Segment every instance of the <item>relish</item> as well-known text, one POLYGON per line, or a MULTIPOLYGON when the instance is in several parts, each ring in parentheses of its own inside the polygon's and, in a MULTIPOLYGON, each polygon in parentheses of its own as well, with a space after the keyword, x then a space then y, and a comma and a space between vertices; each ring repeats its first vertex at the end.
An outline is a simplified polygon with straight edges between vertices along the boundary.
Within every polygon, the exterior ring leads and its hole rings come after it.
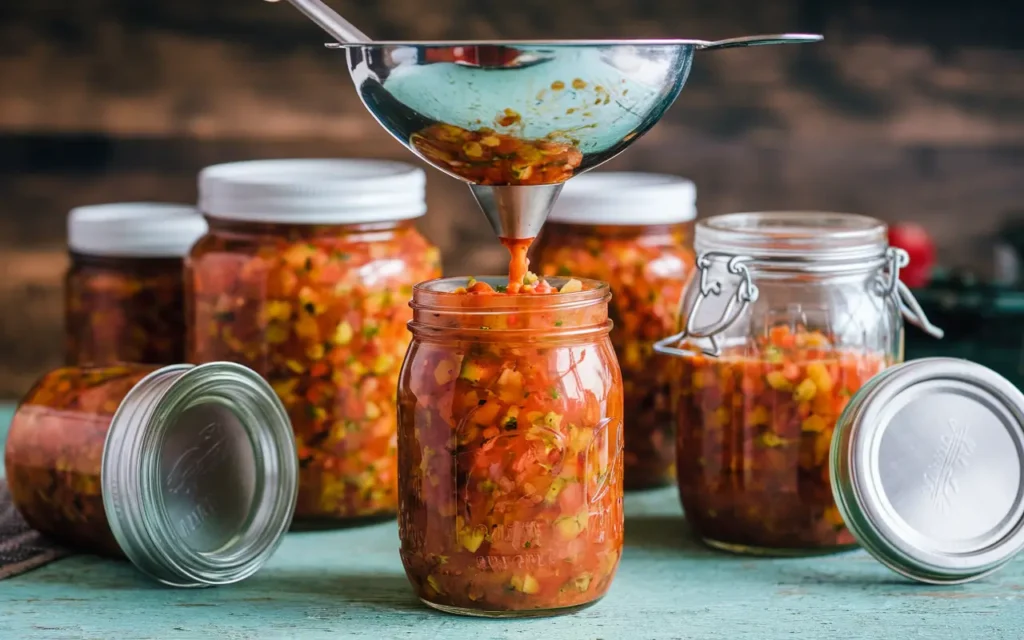
POLYGON ((121 365, 95 369, 62 368, 46 374, 23 398, 12 420, 6 445, 5 468, 13 502, 28 524, 37 530, 72 547, 114 557, 123 557, 123 553, 110 529, 104 507, 101 485, 101 463, 108 430, 113 416, 127 393, 142 379, 157 368, 141 365, 121 365))
POLYGON ((296 438, 300 464, 297 521, 301 523, 328 523, 393 514, 397 508, 396 391, 401 362, 411 338, 405 326, 412 315, 408 305, 414 283, 440 275, 439 253, 407 222, 360 225, 297 225, 244 223, 210 218, 210 233, 196 245, 188 262, 191 293, 190 324, 190 359, 195 362, 226 360, 246 364, 269 381, 288 410, 296 438))
POLYGON ((615 573, 622 547, 622 382, 608 335, 606 284, 576 281, 582 289, 572 293, 537 296, 475 296, 458 293, 461 282, 454 279, 419 284, 414 294, 413 343, 407 355, 399 387, 400 525, 402 561, 419 597, 431 606, 456 613, 490 616, 542 615, 569 611, 594 602, 606 592, 615 573))
MULTIPOLYGON (((611 337, 622 369, 625 393, 625 489, 641 489, 669 485, 675 481, 675 419, 671 404, 671 383, 678 370, 675 359, 654 353, 653 345, 657 340, 678 330, 680 298, 693 270, 694 258, 691 246, 692 223, 643 226, 549 223, 532 251, 540 276, 572 276, 597 279, 609 283, 613 294, 609 312, 613 322, 611 337)), ((592 174, 596 183, 601 174, 592 174)))
MULTIPOLYGON (((437 124, 426 128, 410 137, 413 148, 426 159, 455 175, 474 184, 503 186, 556 184, 569 180, 582 162, 583 154, 572 143, 555 139, 527 140, 486 127, 473 131, 447 124, 437 124)), ((507 109, 496 118, 495 126, 510 127, 521 123, 521 117, 513 110, 507 109)))
POLYGON ((831 338, 818 331, 776 325, 754 344, 725 348, 720 356, 712 359, 698 352, 682 358, 678 392, 678 483, 686 517, 699 536, 712 546, 739 552, 776 554, 818 552, 847 548, 856 544, 833 501, 829 473, 829 450, 836 421, 853 393, 892 362, 885 354, 833 346, 831 338))

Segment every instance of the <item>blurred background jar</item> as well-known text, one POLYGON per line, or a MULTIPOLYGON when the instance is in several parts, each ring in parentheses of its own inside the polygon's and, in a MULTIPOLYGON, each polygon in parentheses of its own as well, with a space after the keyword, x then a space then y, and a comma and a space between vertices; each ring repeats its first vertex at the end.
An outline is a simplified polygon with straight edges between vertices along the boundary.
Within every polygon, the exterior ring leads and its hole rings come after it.
MULTIPOLYGON (((679 489, 686 516, 695 533, 712 547, 740 553, 798 555, 839 550, 856 545, 833 500, 829 472, 829 449, 836 420, 852 394, 883 369, 902 360, 903 310, 920 311, 908 288, 898 280, 899 268, 907 263, 906 252, 888 247, 886 224, 865 216, 825 213, 773 212, 720 215, 696 224, 697 273, 689 285, 684 302, 685 331, 659 343, 659 350, 679 356, 677 445, 679 489)), ((922 316, 910 314, 907 319, 941 336, 922 316)))
POLYGON ((411 337, 407 329, 413 284, 440 276, 440 253, 415 229, 414 220, 425 213, 425 176, 421 170, 403 163, 357 160, 280 160, 245 162, 208 167, 200 175, 200 207, 209 221, 209 233, 196 244, 187 263, 189 360, 197 363, 223 359, 245 364, 267 378, 287 408, 294 429, 300 462, 299 497, 295 520, 299 526, 344 525, 395 514, 397 506, 396 397, 399 370, 411 337))
POLYGON ((670 404, 671 359, 654 352, 653 342, 678 330, 679 303, 685 285, 693 270, 692 237, 696 192, 693 182, 674 176, 642 173, 590 172, 567 182, 532 253, 533 269, 544 276, 571 276, 591 278, 609 283, 613 294, 609 310, 614 323, 611 336, 622 371, 625 391, 625 489, 642 489, 670 485, 675 478, 674 418, 670 404))
POLYGON ((206 230, 206 222, 194 207, 184 205, 140 202, 97 205, 76 208, 70 212, 67 225, 70 265, 65 280, 65 362, 70 365, 103 365, 121 362, 168 364, 183 362, 185 355, 185 336, 183 278, 183 259, 193 244, 206 230))
MULTIPOLYGON (((400 446, 400 533, 402 562, 420 600, 433 607, 456 614, 497 617, 565 614, 597 602, 606 592, 616 574, 623 543, 622 433, 623 393, 619 369, 608 335, 608 286, 598 281, 550 278, 551 285, 568 292, 539 295, 455 295, 451 292, 467 285, 467 278, 447 278, 417 285, 414 294, 413 344, 409 348, 399 388, 400 446)), ((494 288, 507 283, 507 277, 481 278, 494 288)))

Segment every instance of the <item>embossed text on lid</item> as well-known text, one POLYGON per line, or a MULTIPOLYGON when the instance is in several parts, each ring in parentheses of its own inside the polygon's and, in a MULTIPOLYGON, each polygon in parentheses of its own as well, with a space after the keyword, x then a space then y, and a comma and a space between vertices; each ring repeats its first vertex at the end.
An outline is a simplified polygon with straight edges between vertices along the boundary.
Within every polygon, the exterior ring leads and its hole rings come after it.
POLYGON ((950 583, 970 581, 998 569, 1020 551, 1024 543, 1024 395, 1001 376, 980 365, 957 359, 937 358, 910 362, 885 372, 854 397, 838 423, 832 451, 833 490, 846 522, 863 545, 882 562, 901 574, 923 582, 950 583))

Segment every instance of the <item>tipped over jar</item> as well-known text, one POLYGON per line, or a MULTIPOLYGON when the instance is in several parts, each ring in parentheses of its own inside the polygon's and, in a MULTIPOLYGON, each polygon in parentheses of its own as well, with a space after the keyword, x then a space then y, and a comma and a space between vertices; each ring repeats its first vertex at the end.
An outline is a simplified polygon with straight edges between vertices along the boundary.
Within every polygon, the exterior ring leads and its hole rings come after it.
MULTIPOLYGON (((605 594, 617 569, 622 547, 622 380, 609 337, 607 284, 586 280, 576 292, 532 295, 474 295, 464 293, 465 278, 449 278, 416 285, 413 298, 412 342, 403 367, 399 387, 399 482, 401 557, 419 598, 432 607, 458 614, 497 617, 536 616, 571 612, 595 602, 605 594)), ((487 278, 488 285, 501 286, 503 278, 487 278)), ((558 288, 566 279, 553 278, 550 283, 558 288)))
POLYGON ((922 315, 909 291, 898 279, 899 268, 906 263, 906 253, 888 246, 885 224, 865 216, 824 213, 775 212, 722 215, 704 220, 696 225, 697 273, 683 296, 683 332, 659 342, 658 351, 680 357, 676 388, 678 486, 686 516, 696 534, 712 547, 740 553, 775 555, 799 555, 841 550, 857 544, 837 510, 830 485, 829 452, 835 423, 852 395, 883 369, 902 360, 903 317, 941 337, 922 315))

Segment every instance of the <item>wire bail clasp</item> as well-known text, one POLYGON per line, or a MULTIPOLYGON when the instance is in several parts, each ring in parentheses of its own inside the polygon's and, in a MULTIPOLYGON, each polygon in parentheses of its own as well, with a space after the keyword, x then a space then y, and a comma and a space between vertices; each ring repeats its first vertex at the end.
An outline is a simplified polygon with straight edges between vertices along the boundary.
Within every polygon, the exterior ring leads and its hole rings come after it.
POLYGON ((680 302, 680 318, 686 317, 685 327, 683 331, 658 341, 653 347, 656 352, 668 355, 685 356, 693 353, 674 346, 688 338, 705 339, 710 340, 710 347, 700 349, 708 356, 717 357, 721 351, 715 336, 727 329, 739 319, 747 309, 749 305, 758 299, 759 291, 753 281, 746 263, 754 259, 749 256, 740 256, 718 252, 704 252, 696 260, 699 277, 699 292, 689 313, 684 313, 685 297, 680 302), (711 280, 709 273, 712 262, 715 258, 727 259, 727 271, 733 275, 740 276, 740 280, 734 292, 731 293, 720 318, 706 327, 697 328, 693 325, 702 305, 709 297, 722 295, 723 285, 721 280, 711 280))
POLYGON ((876 282, 878 294, 887 297, 891 296, 899 306, 901 314, 907 323, 917 327, 933 338, 940 339, 944 337, 944 331, 931 323, 908 286, 899 279, 899 270, 908 265, 910 261, 908 252, 899 248, 891 247, 886 250, 886 267, 882 275, 876 282))

